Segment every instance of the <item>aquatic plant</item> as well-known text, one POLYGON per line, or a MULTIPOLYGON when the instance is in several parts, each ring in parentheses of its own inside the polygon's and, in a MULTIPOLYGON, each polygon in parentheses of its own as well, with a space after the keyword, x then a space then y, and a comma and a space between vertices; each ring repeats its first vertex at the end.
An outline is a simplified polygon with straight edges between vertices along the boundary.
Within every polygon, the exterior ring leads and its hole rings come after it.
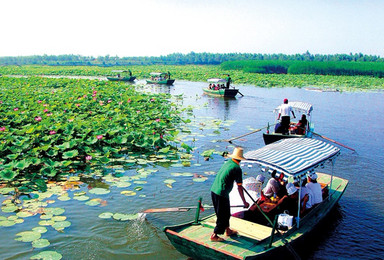
POLYGON ((153 152, 166 146, 174 137, 174 126, 181 122, 177 105, 169 100, 169 96, 162 94, 146 94, 135 91, 134 87, 119 83, 95 80, 69 79, 57 79, 36 77, 24 78, 16 78, 0 77, 0 112, 1 116, 0 131, 0 180, 9 181, 20 179, 24 180, 19 190, 46 189, 45 182, 40 179, 49 179, 64 175, 74 170, 87 170, 90 166, 107 164, 113 158, 123 157, 128 151, 153 152))

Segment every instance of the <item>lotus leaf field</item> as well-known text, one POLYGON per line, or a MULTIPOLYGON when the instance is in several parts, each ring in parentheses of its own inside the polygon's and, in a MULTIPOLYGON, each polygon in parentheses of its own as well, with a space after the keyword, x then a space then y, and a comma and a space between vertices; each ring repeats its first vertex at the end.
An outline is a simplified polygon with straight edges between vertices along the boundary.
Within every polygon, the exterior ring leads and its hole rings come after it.
MULTIPOLYGON (((384 89, 384 78, 377 78, 369 76, 340 76, 318 75, 264 74, 244 72, 240 69, 225 69, 220 66, 207 65, 207 66, 188 65, 184 66, 156 65, 151 66, 133 66, 129 67, 133 74, 138 79, 144 79, 149 77, 149 73, 155 71, 171 71, 172 77, 178 80, 199 81, 205 82, 208 78, 212 78, 223 77, 224 74, 230 74, 232 79, 235 84, 242 84, 253 85, 261 87, 304 87, 313 86, 325 89, 337 89, 340 91, 355 91, 378 90, 384 89)), ((70 76, 92 76, 105 78, 105 76, 110 75, 112 70, 126 70, 128 67, 116 67, 76 66, 44 66, 31 65, 27 66, 0 66, 0 74, 7 75, 24 75, 28 76, 39 75, 70 76)))
POLYGON ((143 153, 155 151, 165 147, 176 135, 175 125, 181 123, 180 111, 167 95, 154 95, 139 93, 131 86, 96 80, 68 79, 54 79, 38 77, 20 78, 0 77, 0 113, 1 117, 0 134, 0 170, 0 180, 11 182, 18 188, 19 192, 25 192, 33 190, 46 190, 46 180, 57 178, 77 170, 85 171, 97 165, 107 164, 111 158, 122 158, 129 152, 138 152, 143 153))

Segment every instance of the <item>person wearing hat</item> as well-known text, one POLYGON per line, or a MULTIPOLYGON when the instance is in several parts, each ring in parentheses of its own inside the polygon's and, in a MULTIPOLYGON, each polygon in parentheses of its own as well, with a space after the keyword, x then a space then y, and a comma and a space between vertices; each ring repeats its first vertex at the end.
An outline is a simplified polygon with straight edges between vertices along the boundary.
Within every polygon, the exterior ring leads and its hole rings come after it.
POLYGON ((312 196, 313 194, 312 201, 312 206, 314 206, 317 204, 323 202, 321 185, 317 182, 317 178, 318 178, 317 174, 313 172, 314 173, 310 173, 307 175, 307 179, 308 183, 306 184, 306 188, 311 191, 312 196))
POLYGON ((243 202, 245 208, 249 208, 249 203, 245 199, 242 184, 242 171, 239 164, 241 160, 246 160, 243 156, 243 149, 237 146, 232 153, 227 156, 231 158, 231 160, 226 161, 217 174, 211 188, 211 195, 213 204, 217 218, 216 225, 214 231, 211 236, 211 241, 218 242, 224 241, 225 240, 217 235, 225 234, 228 236, 237 235, 237 231, 231 229, 229 223, 230 215, 230 205, 229 194, 232 189, 235 181, 237 183, 238 189, 239 194, 243 202))
POLYGON ((289 130, 290 120, 290 113, 292 113, 293 117, 296 118, 296 117, 292 108, 288 103, 288 99, 286 98, 285 98, 282 105, 280 107, 278 116, 278 120, 280 120, 281 117, 281 126, 283 129, 283 134, 287 134, 289 130))

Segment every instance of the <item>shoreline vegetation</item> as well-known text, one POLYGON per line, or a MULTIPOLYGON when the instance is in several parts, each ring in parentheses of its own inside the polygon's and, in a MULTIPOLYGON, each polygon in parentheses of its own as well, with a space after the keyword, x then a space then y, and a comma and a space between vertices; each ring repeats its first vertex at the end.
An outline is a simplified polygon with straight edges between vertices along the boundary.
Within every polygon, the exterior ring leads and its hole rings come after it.
MULTIPOLYGON (((230 74, 234 84, 247 85, 252 85, 260 87, 288 87, 311 88, 324 90, 341 91, 380 91, 384 89, 384 78, 364 75, 357 75, 353 76, 345 75, 329 75, 285 73, 260 73, 248 72, 252 69, 260 69, 260 63, 240 62, 236 61, 231 64, 231 62, 225 63, 221 65, 171 65, 125 66, 102 67, 98 66, 54 66, 36 65, 14 66, 0 66, 0 73, 4 76, 11 75, 34 76, 88 76, 104 78, 111 74, 111 70, 123 70, 130 69, 134 75, 140 80, 149 77, 149 73, 155 71, 171 71, 173 77, 178 80, 182 80, 198 82, 204 82, 209 78, 225 77, 225 75, 230 74), (248 63, 255 66, 246 66, 248 63)), ((380 66, 384 66, 384 63, 374 63, 380 66)), ((277 64, 265 62, 261 64, 277 64)))

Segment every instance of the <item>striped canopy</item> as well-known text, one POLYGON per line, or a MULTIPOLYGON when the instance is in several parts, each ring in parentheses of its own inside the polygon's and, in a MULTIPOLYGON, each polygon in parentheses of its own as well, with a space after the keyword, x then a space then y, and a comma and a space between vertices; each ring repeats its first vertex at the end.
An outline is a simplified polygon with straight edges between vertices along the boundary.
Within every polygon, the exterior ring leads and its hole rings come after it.
POLYGON ((242 161, 246 163, 255 163, 271 172, 275 170, 279 173, 283 173, 287 177, 293 176, 292 177, 297 178, 315 170, 318 166, 322 166, 328 160, 332 160, 340 154, 340 149, 328 143, 312 138, 287 138, 265 146, 257 150, 247 152, 243 156, 248 160, 242 161))
MULTIPOLYGON (((297 110, 308 115, 313 111, 313 107, 312 104, 304 102, 296 101, 295 101, 287 103, 293 108, 291 109, 297 110)), ((275 114, 276 113, 278 113, 281 105, 274 109, 275 114)))

